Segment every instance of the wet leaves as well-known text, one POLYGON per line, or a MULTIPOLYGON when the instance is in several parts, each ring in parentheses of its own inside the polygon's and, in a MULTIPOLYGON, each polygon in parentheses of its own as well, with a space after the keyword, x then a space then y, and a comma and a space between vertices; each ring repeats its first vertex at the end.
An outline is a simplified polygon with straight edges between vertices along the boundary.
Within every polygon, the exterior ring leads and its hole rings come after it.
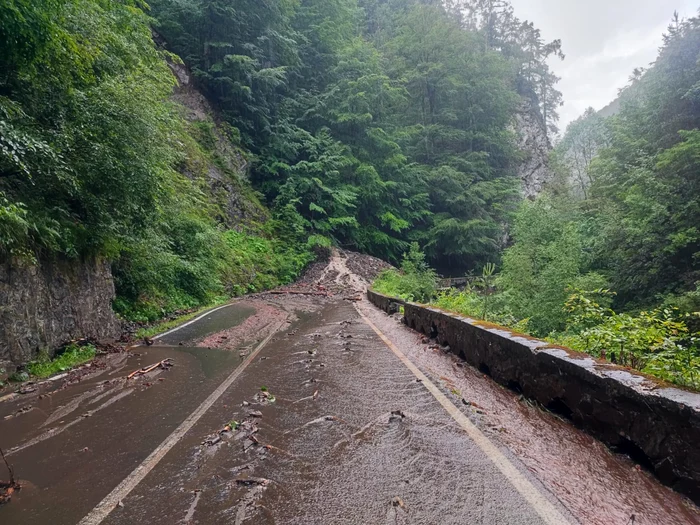
POLYGON ((266 387, 262 387, 260 392, 255 395, 254 399, 256 403, 265 405, 275 403, 276 401, 276 397, 268 391, 266 387))

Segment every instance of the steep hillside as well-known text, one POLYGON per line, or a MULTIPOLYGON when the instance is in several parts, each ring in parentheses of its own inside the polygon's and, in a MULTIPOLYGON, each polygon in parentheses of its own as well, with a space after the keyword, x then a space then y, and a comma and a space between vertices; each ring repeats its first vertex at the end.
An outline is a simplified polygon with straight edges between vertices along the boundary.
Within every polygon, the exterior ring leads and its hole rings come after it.
POLYGON ((547 63, 549 56, 562 56, 559 41, 545 43, 533 25, 519 21, 506 1, 497 7, 480 2, 463 2, 458 10, 439 2, 411 0, 352 0, 261 3, 238 1, 232 4, 225 0, 181 2, 154 0, 153 11, 169 49, 181 56, 194 73, 198 84, 256 157, 251 167, 253 185, 261 191, 274 214, 283 213, 319 243, 343 245, 397 262, 413 240, 421 243, 432 262, 459 273, 498 259, 507 228, 523 194, 536 195, 547 178, 548 132, 553 130, 561 97, 547 63), (522 109, 523 100, 534 101, 522 109))
POLYGON ((537 194, 546 178, 547 134, 554 126, 559 95, 546 60, 561 53, 559 41, 544 43, 534 26, 519 21, 506 1, 497 9, 479 2, 470 3, 470 17, 439 2, 412 0, 305 0, 301 2, 252 2, 248 0, 154 0, 148 15, 141 4, 100 0, 4 0, 0 22, 10 33, 0 35, 0 209, 0 256, 3 266, 5 340, 0 359, 25 360, 42 348, 52 351, 60 339, 113 335, 117 328, 107 303, 122 320, 144 322, 234 296, 291 282, 316 253, 327 253, 335 244, 396 262, 417 241, 432 262, 453 272, 466 272, 499 260, 508 228, 523 195, 537 194), (84 305, 92 304, 91 289, 103 322, 90 325, 84 305), (29 283, 41 292, 23 309, 24 294, 14 292, 29 283), (54 304, 68 296, 67 308, 57 321, 54 304), (524 108, 522 92, 533 102, 524 108))
POLYGON ((533 198, 540 194, 546 185, 554 179, 554 173, 550 166, 550 155, 552 151, 552 146, 548 137, 545 124, 541 114, 529 98, 524 97, 515 114, 515 120, 514 127, 519 141, 518 145, 523 157, 518 164, 517 173, 521 183, 521 189, 524 196, 528 198, 533 198))
POLYGON ((218 119, 202 95, 195 90, 181 61, 154 45, 148 18, 139 10, 120 4, 76 0, 56 3, 17 3, 14 10, 2 10, 2 27, 26 27, 23 37, 8 41, 0 61, 5 75, 0 82, 0 368, 5 375, 12 366, 35 358, 42 349, 50 354, 65 342, 81 337, 100 339, 119 336, 120 320, 151 321, 178 310, 199 307, 215 300, 291 282, 311 258, 297 233, 272 219, 248 181, 249 157, 232 128, 218 119), (16 26, 14 18, 37 21, 35 26, 16 26))

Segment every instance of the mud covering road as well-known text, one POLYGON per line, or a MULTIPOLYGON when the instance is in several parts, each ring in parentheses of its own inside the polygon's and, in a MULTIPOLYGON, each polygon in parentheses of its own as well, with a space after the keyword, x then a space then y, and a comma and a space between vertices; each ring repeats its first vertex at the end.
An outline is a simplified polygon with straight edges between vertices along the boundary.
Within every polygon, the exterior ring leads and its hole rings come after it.
POLYGON ((265 294, 239 300, 157 340, 155 346, 134 348, 128 355, 115 356, 110 366, 72 386, 48 385, 33 393, 0 403, 0 447, 7 451, 22 487, 0 511, 0 524, 150 523, 219 524, 569 524, 624 525, 700 524, 698 508, 664 486, 626 456, 614 453, 565 422, 507 391, 361 299, 361 290, 381 265, 353 254, 338 253, 328 266, 320 265, 285 293, 265 294), (145 374, 128 375, 167 359, 171 360, 145 374))

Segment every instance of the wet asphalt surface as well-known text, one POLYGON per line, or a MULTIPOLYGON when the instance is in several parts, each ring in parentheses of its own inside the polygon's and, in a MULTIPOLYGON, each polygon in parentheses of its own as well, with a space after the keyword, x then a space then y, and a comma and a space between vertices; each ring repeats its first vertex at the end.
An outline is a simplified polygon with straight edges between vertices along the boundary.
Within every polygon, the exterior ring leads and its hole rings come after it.
MULTIPOLYGON (((264 296, 256 301, 240 301, 158 341, 156 346, 134 348, 128 356, 116 356, 106 371, 48 395, 0 403, 0 446, 7 451, 24 488, 0 509, 0 524, 74 524, 79 522, 163 441, 240 365, 262 337, 262 331, 248 330, 232 351, 199 346, 210 335, 247 324, 263 302, 284 313, 287 322, 204 415, 102 522, 106 524, 458 524, 541 524, 546 522, 359 315, 352 303, 338 298, 264 296), (167 358, 172 358, 174 366, 126 381, 128 373, 167 358)), ((483 411, 459 403, 458 389, 487 406, 486 392, 515 416, 502 419, 490 439, 568 523, 642 524, 699 524, 697 508, 633 468, 632 462, 612 456, 554 417, 534 415, 477 373, 467 376, 471 386, 453 385, 439 367, 449 368, 453 358, 423 349, 409 330, 364 302, 359 307, 377 323, 383 320, 387 336, 400 348, 415 347, 420 354, 407 353, 474 423, 489 431, 483 411), (590 472, 583 481, 576 459, 565 458, 563 439, 595 456, 583 461, 615 474, 612 479, 635 488, 650 504, 647 512, 639 502, 634 521, 629 521, 625 493, 614 506, 621 511, 595 512, 595 496, 582 512, 567 496, 577 490, 597 492, 599 500, 610 500, 617 487, 606 486, 590 472), (538 450, 547 448, 548 430, 559 461, 538 450), (516 439, 519 427, 538 443, 516 439), (517 420, 526 416, 535 432, 517 420)))

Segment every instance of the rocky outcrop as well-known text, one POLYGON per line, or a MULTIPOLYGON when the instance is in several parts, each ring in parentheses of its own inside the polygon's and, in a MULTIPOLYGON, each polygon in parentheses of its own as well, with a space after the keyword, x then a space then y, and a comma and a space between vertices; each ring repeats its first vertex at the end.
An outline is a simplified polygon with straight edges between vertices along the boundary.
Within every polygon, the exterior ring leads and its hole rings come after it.
POLYGON ((700 394, 679 389, 654 379, 604 361, 516 333, 501 327, 437 309, 390 298, 369 290, 367 295, 372 303, 391 314, 403 305, 405 322, 410 327, 448 346, 449 350, 501 384, 539 402, 621 452, 628 454, 655 473, 662 482, 700 502, 700 448, 696 446, 700 439, 700 394))
POLYGON ((214 110, 206 98, 195 86, 190 72, 185 65, 171 61, 168 64, 178 82, 171 97, 182 110, 182 116, 190 125, 190 134, 199 144, 201 152, 191 152, 186 162, 178 168, 187 178, 204 180, 209 190, 210 200, 217 205, 222 212, 216 218, 230 229, 242 230, 251 224, 265 223, 269 214, 260 203, 251 187, 247 176, 249 165, 244 151, 235 145, 231 135, 227 130, 233 130, 225 123, 218 120, 214 110))
POLYGON ((549 157, 552 147, 547 134, 544 121, 538 109, 528 97, 522 97, 521 102, 515 114, 514 121, 514 126, 518 141, 518 145, 524 157, 518 166, 517 174, 521 181, 522 192, 526 198, 534 198, 542 191, 547 182, 552 181, 553 173, 549 166, 549 157))
POLYGON ((102 260, 76 261, 72 260, 42 261, 36 265, 14 261, 0 262, 0 369, 5 369, 5 374, 10 373, 14 368, 35 358, 41 350, 46 349, 49 353, 70 340, 86 337, 101 340, 116 338, 120 332, 120 325, 112 309, 115 290, 109 263, 102 260))

